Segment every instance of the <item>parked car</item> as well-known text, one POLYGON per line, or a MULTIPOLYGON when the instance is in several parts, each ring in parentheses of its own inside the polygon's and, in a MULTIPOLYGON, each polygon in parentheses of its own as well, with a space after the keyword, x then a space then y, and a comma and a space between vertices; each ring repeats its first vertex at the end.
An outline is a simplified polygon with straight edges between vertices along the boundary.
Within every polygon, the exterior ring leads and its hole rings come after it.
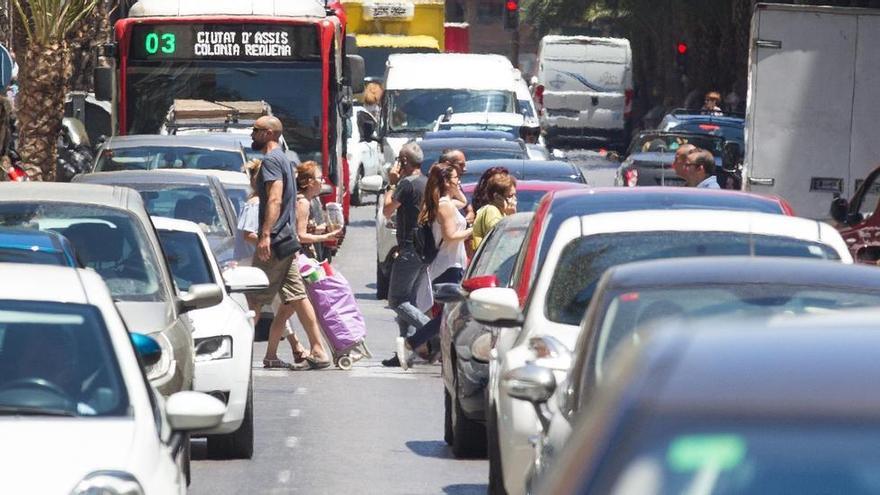
MULTIPOLYGON (((531 337, 546 335, 556 338, 569 349, 573 348, 578 326, 590 301, 599 278, 605 270, 618 264, 641 260, 691 256, 744 255, 800 256, 853 262, 844 242, 833 228, 820 222, 774 214, 737 211, 683 210, 670 214, 669 210, 647 210, 589 214, 582 210, 561 223, 550 236, 550 247, 534 272, 534 285, 523 302, 515 288, 492 288, 475 291, 469 295, 470 312, 483 324, 519 329, 500 332, 490 370, 489 400, 490 404, 489 430, 490 456, 503 471, 503 483, 508 493, 522 493, 528 468, 534 461, 534 450, 528 439, 537 434, 537 418, 531 406, 500 393, 500 377, 509 371, 541 357, 541 350, 530 346, 531 337)), ((552 364, 563 378, 570 365, 566 359, 552 364)), ((541 219, 540 205, 535 222, 541 219)), ((521 249, 528 249, 528 239, 521 249)))
POLYGON ((622 148, 626 143, 633 98, 632 54, 628 39, 548 35, 541 39, 538 50, 538 67, 536 73, 534 91, 535 99, 541 112, 542 127, 546 130, 549 143, 555 147, 557 143, 566 142, 597 144, 622 148))
MULTIPOLYGON (((534 212, 537 208, 539 202, 548 192, 575 189, 582 189, 587 187, 586 184, 582 184, 575 182, 549 181, 537 180, 518 180, 516 185, 517 203, 517 212, 534 212)), ((476 183, 462 184, 462 189, 469 201, 472 201, 473 190, 475 189, 476 183)))
POLYGON ((139 333, 129 333, 102 278, 96 271, 62 266, 46 266, 0 263, 0 280, 16 282, 0 284, 0 435, 3 439, 0 460, 5 469, 0 481, 0 493, 186 493, 187 435, 190 430, 214 427, 221 420, 225 407, 218 400, 195 392, 179 391, 164 400, 145 379, 141 365, 154 366, 166 351, 155 339, 139 333), (45 472, 51 465, 51 476, 45 472))
POLYGON ((628 149, 626 158, 618 169, 614 185, 627 187, 644 186, 685 186, 684 178, 678 177, 672 167, 676 151, 681 145, 690 144, 712 152, 715 159, 716 175, 721 186, 721 177, 724 139, 716 136, 709 136, 691 133, 651 131, 643 131, 634 137, 628 149))
POLYGON ((152 217, 178 290, 185 292, 194 284, 216 284, 222 286, 223 300, 218 305, 189 312, 194 328, 193 336, 195 353, 194 390, 207 393, 221 400, 227 408, 220 424, 212 429, 194 432, 193 435, 208 435, 207 452, 210 458, 251 458, 253 454, 254 428, 252 375, 252 349, 254 337, 254 318, 243 298, 234 301, 233 296, 268 287, 268 280, 264 271, 252 267, 240 266, 222 272, 210 248, 209 242, 198 225, 191 222, 158 217, 152 217))
MULTIPOLYGON (((551 465, 565 444, 581 411, 589 405, 593 391, 606 379, 611 358, 618 349, 629 342, 636 344, 643 342, 651 328, 672 322, 694 326, 698 321, 701 329, 713 330, 716 325, 736 321, 776 320, 809 314, 829 314, 856 308, 880 307, 880 271, 870 267, 850 266, 802 259, 752 258, 728 257, 724 258, 687 258, 634 262, 610 268, 601 278, 578 332, 577 341, 571 354, 573 364, 566 380, 559 383, 545 413, 541 414, 545 429, 536 443, 537 457, 534 466, 537 476, 551 465)), ((568 352, 547 337, 542 345, 568 352)))
POLYGON ((8 228, 0 227, 0 262, 15 263, 43 264, 76 267, 82 267, 70 242, 58 233, 37 231, 30 229, 8 228))
POLYGON ((880 166, 871 172, 863 181, 857 180, 856 192, 850 200, 835 194, 831 204, 830 215, 834 220, 841 234, 846 241, 854 258, 857 262, 875 265, 880 261, 880 239, 873 234, 880 223, 880 215, 876 214, 880 206, 880 166))
POLYGON ((152 384, 166 397, 181 390, 192 390, 194 362, 193 327, 186 312, 218 304, 222 298, 221 288, 214 284, 192 286, 187 294, 177 294, 159 241, 140 195, 132 189, 89 184, 33 183, 0 183, 0 226, 50 231, 63 235, 70 241, 82 263, 102 276, 128 328, 153 337, 163 350, 161 359, 146 368, 146 374, 152 384))
MULTIPOLYGON (((833 493, 864 494, 880 492, 880 481, 873 475, 880 466, 876 445, 880 431, 879 403, 875 394, 866 393, 880 377, 880 365, 873 351, 880 342, 876 329, 877 311, 866 312, 851 316, 807 317, 767 323, 731 322, 722 328, 704 332, 698 323, 681 331, 657 334, 639 349, 625 348, 607 375, 614 378, 598 389, 567 447, 535 493, 562 495, 590 493, 682 493, 697 485, 703 493, 833 493)), ((535 389, 534 383, 552 384, 552 373, 520 370, 522 390, 535 389)))
POLYGON ((208 238, 215 256, 222 264, 235 259, 235 251, 236 238, 241 235, 237 229, 237 217, 232 203, 219 179, 209 174, 182 173, 161 170, 139 171, 124 171, 87 174, 78 176, 75 182, 129 187, 139 192, 150 215, 187 220, 199 224, 208 238))
POLYGON ((487 169, 494 167, 504 167, 519 180, 564 182, 570 182, 582 184, 587 184, 586 179, 579 167, 570 162, 551 160, 503 159, 477 159, 471 160, 470 156, 466 154, 467 160, 467 169, 461 178, 461 184, 476 183, 487 169))
POLYGON ((170 168, 216 169, 240 172, 247 159, 244 147, 234 138, 218 138, 213 135, 129 135, 109 137, 101 146, 98 152, 94 168, 94 172, 105 172, 125 170, 146 170, 170 168))

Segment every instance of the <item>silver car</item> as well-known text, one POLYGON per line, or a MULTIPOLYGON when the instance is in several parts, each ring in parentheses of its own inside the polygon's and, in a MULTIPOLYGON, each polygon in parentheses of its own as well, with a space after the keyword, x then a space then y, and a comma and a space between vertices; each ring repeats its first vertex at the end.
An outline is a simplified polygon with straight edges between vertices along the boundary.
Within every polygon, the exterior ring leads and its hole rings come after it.
POLYGON ((209 135, 131 135, 110 137, 101 145, 93 170, 97 172, 128 170, 178 169, 226 170, 240 172, 247 158, 245 151, 240 141, 209 135))
POLYGON ((145 368, 149 380, 165 397, 181 390, 191 390, 193 385, 194 355, 191 322, 183 314, 188 311, 218 304, 222 299, 221 288, 215 284, 192 285, 186 293, 176 293, 173 282, 153 226, 139 194, 132 189, 98 185, 47 183, 0 183, 0 226, 30 228, 59 233, 71 242, 81 262, 102 276, 129 331, 151 335, 163 349, 161 360, 145 368))

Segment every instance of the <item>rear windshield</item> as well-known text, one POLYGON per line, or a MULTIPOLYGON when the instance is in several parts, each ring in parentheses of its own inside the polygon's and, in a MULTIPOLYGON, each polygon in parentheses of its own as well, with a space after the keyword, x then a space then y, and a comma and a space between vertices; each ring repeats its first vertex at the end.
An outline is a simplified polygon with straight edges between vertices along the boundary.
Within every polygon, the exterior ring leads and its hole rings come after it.
POLYGON ((204 233, 210 235, 232 235, 232 231, 226 220, 221 204, 221 200, 211 187, 203 185, 172 186, 157 184, 134 184, 128 186, 135 188, 141 195, 149 215, 191 221, 199 225, 204 233))
POLYGON ((676 131, 690 132, 722 137, 726 140, 730 140, 740 143, 744 143, 744 128, 741 126, 731 126, 712 123, 706 123, 686 122, 674 127, 676 131))
MULTIPOLYGON (((523 160, 527 159, 527 152, 519 148, 496 149, 482 148, 456 147, 465 154, 467 160, 505 160, 509 159, 518 160, 523 160)), ((422 173, 427 174, 433 164, 438 162, 442 151, 438 149, 437 151, 424 150, 424 160, 421 167, 422 173)), ((475 178, 469 169, 461 178, 461 183, 467 183, 478 182, 479 174, 475 178)))
POLYGON ((647 134, 635 137, 632 142, 629 149, 628 154, 643 152, 670 153, 675 153, 683 144, 691 144, 699 148, 712 152, 715 157, 720 157, 723 150, 723 139, 697 136, 689 136, 654 134, 647 134))
POLYGON ((242 154, 240 152, 190 147, 150 146, 103 150, 96 164, 95 171, 143 170, 160 169, 212 169, 241 172, 243 164, 242 154))
POLYGON ((608 268, 625 263, 645 260, 682 257, 743 255, 800 257, 820 259, 839 260, 837 253, 829 247, 819 243, 774 236, 754 236, 747 234, 724 232, 634 232, 594 235, 575 239, 565 247, 556 266, 547 294, 545 311, 547 318, 554 322, 571 325, 578 325, 583 317, 600 277, 608 268))
POLYGON ((60 266, 70 266, 71 264, 63 253, 56 251, 51 251, 35 248, 18 248, 0 247, 0 262, 31 264, 53 265, 60 266))

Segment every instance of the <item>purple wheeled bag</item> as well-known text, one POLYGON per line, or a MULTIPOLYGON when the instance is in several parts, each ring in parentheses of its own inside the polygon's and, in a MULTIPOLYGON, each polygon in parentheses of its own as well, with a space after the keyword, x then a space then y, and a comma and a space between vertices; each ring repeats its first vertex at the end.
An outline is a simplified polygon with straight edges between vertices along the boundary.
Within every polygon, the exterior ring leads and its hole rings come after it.
POLYGON ((335 271, 334 275, 325 277, 315 282, 306 284, 309 298, 314 306, 317 317, 326 337, 334 349, 335 353, 341 353, 349 350, 362 343, 366 335, 366 324, 349 283, 339 272, 335 271))

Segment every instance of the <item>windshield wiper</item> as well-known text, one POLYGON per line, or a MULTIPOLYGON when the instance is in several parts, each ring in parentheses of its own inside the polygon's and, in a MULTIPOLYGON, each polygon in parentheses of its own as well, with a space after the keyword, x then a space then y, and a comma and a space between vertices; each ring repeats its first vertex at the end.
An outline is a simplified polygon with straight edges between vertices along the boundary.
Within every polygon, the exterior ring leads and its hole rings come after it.
POLYGON ((0 405, 0 416, 20 415, 27 416, 50 416, 75 417, 78 415, 72 411, 57 409, 51 409, 22 406, 4 406, 0 405))

